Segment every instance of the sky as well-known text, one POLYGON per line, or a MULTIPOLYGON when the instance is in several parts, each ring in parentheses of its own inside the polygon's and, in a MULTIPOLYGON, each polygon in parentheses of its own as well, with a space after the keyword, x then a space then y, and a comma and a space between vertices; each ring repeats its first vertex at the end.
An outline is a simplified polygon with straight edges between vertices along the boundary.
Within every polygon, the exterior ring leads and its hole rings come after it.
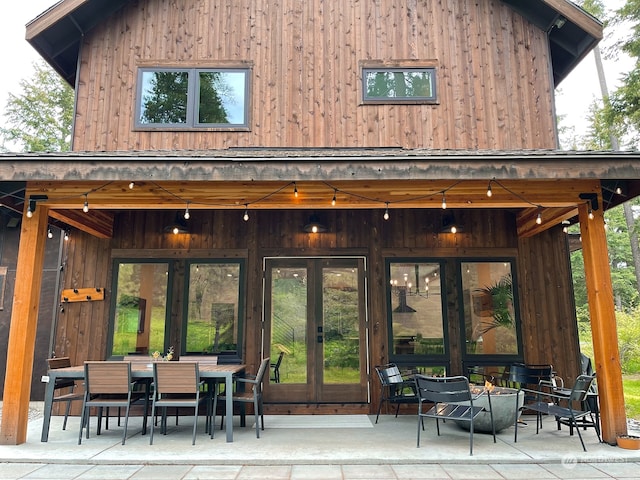
MULTIPOLYGON (((20 80, 32 78, 33 70, 33 62, 41 58, 25 39, 26 24, 57 2, 56 0, 24 0, 19 2, 12 2, 10 7, 5 6, 0 19, 0 44, 2 48, 0 55, 1 64, 11 67, 0 78, 0 106, 5 107, 9 93, 16 95, 21 94, 20 80)), ((563 116, 562 124, 567 127, 574 127, 576 135, 583 135, 588 125, 587 119, 589 108, 595 98, 600 98, 600 88, 595 67, 594 55, 590 53, 561 83, 556 93, 556 113, 563 116)), ((633 66, 629 58, 620 58, 614 59, 604 59, 608 90, 612 91, 619 83, 621 74, 629 71, 633 66)), ((624 0, 606 0, 608 8, 617 8, 624 4, 624 0)), ((611 44, 613 39, 606 35, 600 45, 602 50, 606 52, 606 46, 611 44)), ((0 125, 5 119, 0 115, 0 125)))

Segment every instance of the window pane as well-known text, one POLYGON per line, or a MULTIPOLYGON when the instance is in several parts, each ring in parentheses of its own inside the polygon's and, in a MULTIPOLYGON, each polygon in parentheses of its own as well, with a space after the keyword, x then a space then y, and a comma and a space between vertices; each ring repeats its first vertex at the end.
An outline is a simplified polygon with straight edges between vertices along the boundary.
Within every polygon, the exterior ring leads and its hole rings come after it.
POLYGON ((240 273, 240 263, 204 263, 204 264, 190 264, 189 277, 188 309, 186 337, 186 353, 206 353, 237 352, 239 323, 240 273))
POLYGON ((114 320, 112 355, 123 355, 139 353, 146 354, 155 351, 166 353, 164 336, 167 305, 168 263, 121 263, 118 265, 116 295, 116 304, 114 320))
POLYGON ((142 72, 140 124, 183 124, 187 122, 188 86, 188 74, 185 70, 180 72, 172 71, 152 71, 142 72))
POLYGON ((246 72, 219 71, 215 72, 199 72, 199 123, 244 125, 245 121, 245 94, 246 72))
POLYGON ((271 291, 272 293, 270 355, 273 362, 277 358, 280 352, 285 351, 286 362, 280 370, 280 383, 307 383, 307 285, 308 281, 306 267, 279 267, 272 270, 272 280, 271 291))
POLYGON ((390 281, 392 329, 392 353, 396 355, 444 355, 444 337, 443 316, 441 296, 440 265, 436 263, 390 263, 390 281))
POLYGON ((435 69, 412 69, 408 70, 396 69, 364 70, 365 92, 365 99, 418 99, 435 100, 434 75, 435 69))
POLYGON ((466 354, 518 354, 518 349, 511 266, 510 262, 462 262, 461 267, 465 323, 466 347, 466 354))

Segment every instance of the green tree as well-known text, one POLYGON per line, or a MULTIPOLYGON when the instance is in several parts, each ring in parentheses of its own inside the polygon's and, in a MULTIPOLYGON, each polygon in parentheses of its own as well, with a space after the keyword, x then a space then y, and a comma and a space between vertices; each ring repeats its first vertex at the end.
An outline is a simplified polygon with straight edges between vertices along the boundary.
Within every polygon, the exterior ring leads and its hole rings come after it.
POLYGON ((37 152, 48 151, 69 151, 70 147, 73 119, 74 92, 71 88, 58 74, 42 61, 33 63, 34 73, 31 78, 20 82, 22 93, 18 95, 10 94, 5 109, 6 127, 0 128, 1 151, 16 150, 37 152))

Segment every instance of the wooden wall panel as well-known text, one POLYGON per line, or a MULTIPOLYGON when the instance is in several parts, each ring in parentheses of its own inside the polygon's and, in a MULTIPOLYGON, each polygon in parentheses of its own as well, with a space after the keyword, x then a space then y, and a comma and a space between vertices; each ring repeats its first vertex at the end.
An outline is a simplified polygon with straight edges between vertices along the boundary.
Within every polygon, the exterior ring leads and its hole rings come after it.
MULTIPOLYGON (((462 373, 459 317, 456 293, 456 257, 516 256, 517 261, 525 359, 531 363, 552 362, 561 376, 571 377, 577 365, 578 346, 575 316, 572 310, 570 274, 566 260, 568 253, 565 236, 558 227, 522 241, 515 238, 515 214, 499 210, 452 210, 466 229, 457 235, 439 233, 443 211, 391 209, 389 221, 383 219, 384 209, 362 210, 358 209, 330 210, 319 212, 328 229, 327 233, 312 235, 301 231, 312 211, 298 210, 270 210, 250 211, 249 222, 242 221, 243 209, 233 210, 197 210, 192 212, 189 234, 175 235, 163 232, 163 227, 180 212, 148 211, 130 211, 116 214, 115 237, 110 242, 73 231, 67 247, 63 288, 104 285, 110 297, 112 256, 145 257, 181 258, 225 255, 247 258, 246 322, 244 356, 249 364, 256 364, 260 353, 262 309, 262 258, 271 256, 365 255, 368 262, 370 353, 372 365, 388 361, 384 257, 447 258, 445 269, 452 373, 462 373)), ((55 350, 61 355, 70 355, 75 363, 105 355, 109 300, 102 302, 66 304, 64 313, 59 315, 55 350)), ((181 289, 171 307, 175 319, 181 318, 181 289)), ((178 346, 181 333, 180 324, 176 322, 170 333, 173 344, 178 346)), ((179 264, 175 279, 177 285, 183 281, 184 271, 179 264)), ((377 404, 377 394, 374 390, 373 406, 377 404)))
POLYGON ((279 2, 239 0, 142 0, 132 3, 84 36, 79 79, 73 150, 126 150, 215 149, 233 147, 350 147, 399 146, 407 148, 520 149, 556 147, 552 86, 547 36, 498 0, 463 2, 453 0, 396 2, 389 0, 376 2, 311 0, 303 3, 293 0, 279 2), (139 65, 203 66, 245 61, 253 62, 250 132, 155 132, 133 131, 133 119, 136 75, 139 65), (438 65, 438 105, 361 105, 360 61, 369 60, 412 60, 435 60, 438 65))

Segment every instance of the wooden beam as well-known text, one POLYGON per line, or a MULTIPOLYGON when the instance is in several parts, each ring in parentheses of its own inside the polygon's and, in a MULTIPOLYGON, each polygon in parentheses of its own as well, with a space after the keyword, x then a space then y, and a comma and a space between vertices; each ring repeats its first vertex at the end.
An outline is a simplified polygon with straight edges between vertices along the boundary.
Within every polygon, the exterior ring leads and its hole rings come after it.
POLYGON ((21 229, 15 285, 7 351, 6 374, 3 395, 3 413, 0 428, 0 444, 15 445, 26 442, 31 385, 39 305, 47 228, 47 207, 38 204, 31 218, 26 217, 27 201, 21 229))
POLYGON ((603 209, 593 210, 593 218, 589 219, 589 205, 584 203, 579 206, 579 217, 581 232, 585 275, 591 324, 599 395, 602 440, 612 445, 616 444, 616 436, 627 434, 627 426, 622 383, 622 372, 619 353, 612 283, 608 258, 603 209))
POLYGON ((577 215, 577 207, 573 207, 553 208, 541 208, 533 207, 522 211, 517 215, 516 224, 518 236, 524 238, 531 237, 548 229, 560 223, 577 215), (538 213, 541 217, 541 222, 537 223, 538 213))
POLYGON ((528 208, 535 204, 550 208, 574 207, 581 202, 580 193, 599 193, 599 182, 592 180, 544 180, 494 181, 491 198, 487 196, 488 180, 427 180, 398 179, 394 180, 313 181, 250 181, 137 182, 132 190, 126 182, 28 182, 29 192, 48 195, 46 204, 57 211, 66 209, 79 211, 87 198, 91 209, 183 209, 188 204, 190 209, 243 209, 246 205, 251 209, 283 209, 310 208, 319 209, 342 208, 383 208, 388 204, 389 208, 440 208, 444 194, 449 208, 528 208), (335 208, 331 202, 335 193, 337 201, 335 208), (300 195, 294 197, 294 184, 300 195))
POLYGON ((74 210, 66 209, 58 210, 50 209, 49 216, 58 220, 68 225, 95 236, 99 238, 112 238, 115 218, 113 213, 102 210, 93 209, 86 213, 81 210, 74 210))

